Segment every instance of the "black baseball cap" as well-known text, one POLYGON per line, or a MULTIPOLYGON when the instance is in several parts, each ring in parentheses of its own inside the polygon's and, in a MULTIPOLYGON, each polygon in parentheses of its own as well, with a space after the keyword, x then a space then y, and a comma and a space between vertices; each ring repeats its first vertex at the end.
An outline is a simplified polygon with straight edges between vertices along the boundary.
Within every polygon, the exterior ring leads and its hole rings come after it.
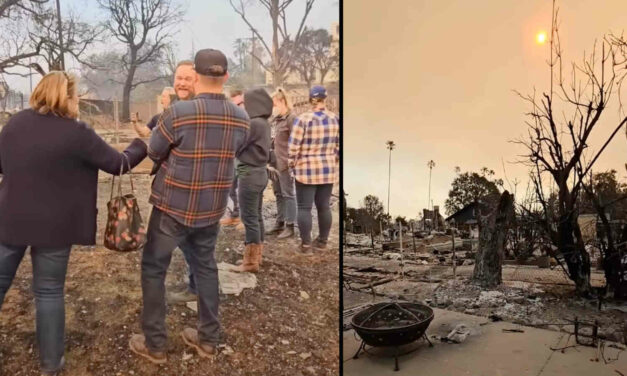
POLYGON ((194 68, 196 72, 202 75, 218 77, 223 76, 227 73, 228 64, 226 56, 221 51, 213 49, 202 49, 196 53, 194 61, 194 68))

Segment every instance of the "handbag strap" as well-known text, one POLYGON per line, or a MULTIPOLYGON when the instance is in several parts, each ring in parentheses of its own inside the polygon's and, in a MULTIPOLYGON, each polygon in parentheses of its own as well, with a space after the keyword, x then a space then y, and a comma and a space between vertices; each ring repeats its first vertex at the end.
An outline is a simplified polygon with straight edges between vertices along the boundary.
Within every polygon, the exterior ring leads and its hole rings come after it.
POLYGON ((131 186, 131 191, 134 196, 134 192, 135 194, 134 188, 132 176, 132 171, 129 159, 127 154, 123 154, 124 157, 126 161, 128 169, 128 174, 131 186))
MULTIPOLYGON (((125 153, 122 153, 123 156, 127 163, 128 169, 128 173, 131 185, 131 190, 134 195, 134 187, 132 177, 132 172, 130 164, 128 157, 125 153)), ((118 196, 121 197, 122 195, 122 191, 121 187, 123 171, 124 161, 122 161, 120 168, 118 188, 118 196)), ((113 199, 113 193, 115 185, 115 175, 113 175, 112 179, 110 201, 113 199)))

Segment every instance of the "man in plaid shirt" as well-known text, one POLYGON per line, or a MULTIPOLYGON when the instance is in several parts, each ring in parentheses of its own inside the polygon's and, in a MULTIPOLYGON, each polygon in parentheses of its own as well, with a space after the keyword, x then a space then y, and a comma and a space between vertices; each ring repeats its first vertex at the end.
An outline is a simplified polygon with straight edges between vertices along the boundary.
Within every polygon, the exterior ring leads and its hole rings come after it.
POLYGON ((190 266, 195 277, 198 299, 199 324, 198 329, 186 328, 181 334, 186 344, 194 348, 202 358, 215 355, 219 337, 220 324, 218 318, 218 274, 214 253, 219 227, 219 221, 226 209, 229 191, 233 181, 234 159, 238 150, 244 143, 248 135, 249 119, 244 110, 227 100, 223 93, 223 86, 228 78, 226 57, 218 50, 204 49, 196 54, 194 65, 196 73, 195 91, 197 95, 193 100, 176 102, 164 111, 151 135, 147 154, 159 166, 153 183, 150 203, 154 206, 151 215, 142 260, 142 284, 143 300, 142 327, 144 335, 133 335, 129 343, 131 350, 155 363, 166 363, 165 292, 165 277, 173 251, 177 246, 192 249, 190 266))
POLYGON ((312 250, 326 250, 328 236, 332 225, 332 216, 330 206, 330 201, 334 183, 339 174, 339 119, 337 115, 325 109, 326 89, 321 86, 314 86, 310 91, 309 98, 314 110, 301 115, 295 120, 289 140, 288 157, 288 166, 293 169, 295 181, 298 212, 298 226, 302 242, 300 250, 303 254, 310 254, 312 250), (311 239, 312 221, 311 212, 314 202, 318 213, 319 234, 313 243, 311 239))

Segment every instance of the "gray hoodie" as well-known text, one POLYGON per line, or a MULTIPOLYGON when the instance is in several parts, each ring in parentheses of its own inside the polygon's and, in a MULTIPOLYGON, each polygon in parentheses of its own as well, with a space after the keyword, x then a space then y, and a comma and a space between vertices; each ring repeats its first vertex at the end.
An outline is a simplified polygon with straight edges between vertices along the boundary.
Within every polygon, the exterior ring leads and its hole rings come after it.
POLYGON ((269 154, 271 143, 271 131, 268 119, 272 115, 273 103, 272 99, 264 89, 259 88, 244 92, 244 103, 245 109, 250 118, 250 125, 248 137, 244 144, 239 150, 236 156, 240 163, 254 167, 265 167, 269 160, 269 154))

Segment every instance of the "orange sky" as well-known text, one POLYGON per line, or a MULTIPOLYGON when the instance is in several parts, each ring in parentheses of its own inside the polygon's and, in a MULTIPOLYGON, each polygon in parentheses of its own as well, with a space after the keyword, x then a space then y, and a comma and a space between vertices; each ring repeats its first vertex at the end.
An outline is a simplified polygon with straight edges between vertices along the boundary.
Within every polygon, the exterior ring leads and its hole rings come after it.
MULTIPOLYGON (((398 146, 392 155, 392 171, 390 213, 414 218, 427 203, 429 170, 426 163, 432 158, 437 164, 433 171, 431 196, 434 204, 443 207, 458 165, 464 171, 478 171, 483 165, 497 171, 497 177, 504 178, 502 158, 509 181, 520 180, 517 193, 523 196, 527 180, 527 167, 513 163, 524 149, 508 142, 523 135, 526 130, 524 113, 530 108, 513 93, 513 89, 526 93, 548 90, 550 74, 548 65, 549 45, 537 45, 535 38, 538 31, 551 29, 551 1, 479 0, 396 0, 392 1, 344 0, 343 61, 344 186, 349 206, 357 206, 366 194, 375 194, 387 205, 388 153, 384 143, 393 139, 398 146)), ((560 31, 565 63, 581 60, 584 50, 590 51, 595 40, 612 31, 619 34, 627 27, 627 0, 571 0, 557 2, 560 9, 560 31)), ((624 132, 620 132, 596 164, 595 171, 615 168, 623 182, 627 182, 624 164, 627 160, 627 143, 624 132)), ((590 143, 595 151, 617 124, 617 108, 610 107, 590 143)))

